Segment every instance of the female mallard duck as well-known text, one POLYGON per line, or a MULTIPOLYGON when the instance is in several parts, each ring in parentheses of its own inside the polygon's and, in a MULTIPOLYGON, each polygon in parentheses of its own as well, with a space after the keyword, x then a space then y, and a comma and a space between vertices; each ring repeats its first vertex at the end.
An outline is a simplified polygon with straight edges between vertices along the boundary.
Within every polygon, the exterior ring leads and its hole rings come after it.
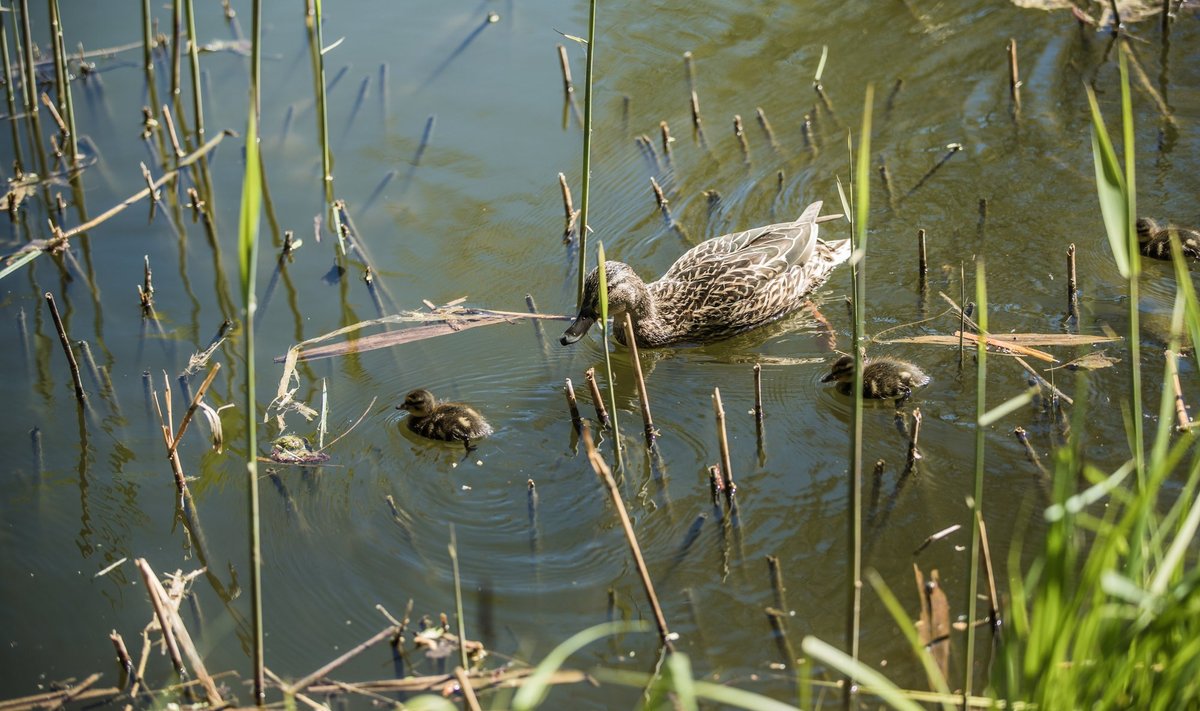
POLYGON ((493 433, 493 428, 477 410, 465 404, 446 402, 437 402, 432 393, 421 388, 408 393, 403 403, 395 408, 408 411, 407 426, 412 432, 427 438, 446 441, 462 441, 468 452, 472 449, 471 440, 486 437, 493 433))
POLYGON ((1144 255, 1156 259, 1167 260, 1172 259, 1169 236, 1172 231, 1176 232, 1180 241, 1184 257, 1189 261, 1200 261, 1200 232, 1193 230, 1170 225, 1165 226, 1150 218, 1143 217, 1136 220, 1136 229, 1139 242, 1140 252, 1144 255))
MULTIPOLYGON (((920 368, 913 364, 896 359, 882 357, 865 360, 862 376, 863 397, 867 398, 886 399, 904 399, 910 396, 912 389, 926 385, 930 379, 920 368)), ((822 378, 822 382, 837 381, 839 391, 849 395, 853 386, 854 360, 851 355, 843 355, 833 363, 830 373, 822 378)))
MULTIPOLYGON (((685 252, 659 279, 647 285, 626 263, 606 261, 608 313, 618 319, 624 311, 631 314, 635 339, 640 347, 655 347, 683 341, 700 342, 715 341, 775 320, 799 308, 805 295, 824 281, 832 269, 849 257, 851 250, 849 239, 826 243, 818 238, 818 222, 836 217, 817 218, 823 202, 818 201, 808 206, 797 220, 753 229, 708 240, 685 252)), ((566 346, 579 340, 600 316, 598 268, 594 268, 585 280, 584 294, 579 314, 559 341, 566 346)), ((616 328, 615 337, 625 345, 624 331, 616 328)))

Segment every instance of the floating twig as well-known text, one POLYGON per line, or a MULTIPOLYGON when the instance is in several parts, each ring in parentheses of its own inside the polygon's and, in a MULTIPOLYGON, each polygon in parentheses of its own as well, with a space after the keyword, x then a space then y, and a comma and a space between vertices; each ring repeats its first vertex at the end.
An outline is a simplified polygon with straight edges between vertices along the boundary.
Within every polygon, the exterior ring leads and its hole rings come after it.
POLYGON ((595 409, 598 423, 602 429, 607 429, 611 428, 611 424, 595 375, 595 368, 589 368, 585 373, 585 378, 589 386, 595 409))
POLYGON ((49 308, 57 332, 72 375, 76 397, 79 403, 86 406, 87 398, 83 386, 79 368, 63 323, 52 293, 46 292, 44 296, 49 308))
POLYGON ((633 367, 638 389, 644 426, 644 434, 648 448, 654 448, 657 434, 652 419, 648 395, 633 328, 631 316, 627 310, 624 314, 623 324, 625 336, 630 350, 630 359, 633 367))
POLYGON ((617 513, 649 603, 652 609, 662 645, 668 652, 674 652, 674 643, 675 635, 670 632, 655 591, 639 545, 620 492, 609 468, 596 448, 591 435, 590 428, 584 427, 582 435, 590 464, 608 491, 612 505, 617 513))

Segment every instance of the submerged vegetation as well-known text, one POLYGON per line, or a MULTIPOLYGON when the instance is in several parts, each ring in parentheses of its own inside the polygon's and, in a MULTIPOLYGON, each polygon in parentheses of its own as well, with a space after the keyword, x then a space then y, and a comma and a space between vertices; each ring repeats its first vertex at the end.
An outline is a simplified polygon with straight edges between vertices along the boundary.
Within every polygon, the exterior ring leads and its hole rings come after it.
MULTIPOLYGON (((613 238, 589 240, 589 202, 614 200, 621 188, 592 178, 592 133, 618 130, 594 123, 594 56, 606 39, 596 33, 597 1, 590 0, 585 39, 584 111, 576 110, 568 53, 559 46, 564 77, 564 125, 574 116, 582 130, 581 203, 574 209, 566 171, 558 175, 567 222, 564 230, 564 290, 583 314, 588 257, 594 253, 600 349, 582 356, 604 364, 585 372, 596 417, 586 420, 566 379, 571 423, 566 455, 573 488, 588 489, 600 502, 599 513, 568 512, 570 518, 595 517, 579 545, 584 547, 617 530, 625 546, 616 558, 645 600, 623 600, 615 585, 608 589, 608 621, 593 625, 595 614, 569 613, 579 630, 551 649, 525 647, 523 630, 497 643, 491 596, 541 584, 541 471, 487 471, 519 482, 527 507, 531 575, 493 587, 486 575, 508 575, 500 555, 491 570, 470 580, 459 559, 487 557, 462 543, 451 511, 426 511, 386 492, 425 486, 428 473, 407 460, 409 447, 439 463, 440 444, 359 437, 355 446, 334 447, 368 416, 395 430, 392 408, 376 411, 373 398, 357 421, 326 443, 330 406, 325 377, 318 378, 311 361, 342 356, 345 375, 365 380, 364 353, 528 318, 545 360, 568 357, 547 349, 538 312, 528 295, 530 314, 463 306, 461 299, 422 310, 399 309, 386 285, 401 270, 373 259, 351 215, 367 208, 393 178, 391 171, 364 206, 336 192, 326 55, 323 36, 322 0, 311 0, 305 14, 322 211, 314 220, 314 236, 337 238, 327 282, 341 292, 340 327, 304 339, 298 309, 294 344, 271 342, 269 349, 284 354, 275 397, 261 404, 255 334, 278 282, 294 301, 288 267, 302 241, 287 231, 282 237, 268 190, 267 165, 273 137, 264 134, 261 71, 264 41, 261 0, 251 1, 252 34, 235 49, 249 54, 249 93, 238 100, 246 132, 205 131, 205 78, 192 0, 174 0, 169 35, 155 35, 152 7, 143 2, 141 49, 147 106, 143 111, 143 148, 152 156, 141 166, 141 189, 94 218, 85 203, 89 181, 106 169, 98 146, 77 125, 71 89, 92 71, 82 50, 70 58, 71 17, 50 0, 51 59, 37 60, 28 3, 0 15, 13 169, 5 201, 14 237, 0 274, 14 294, 25 275, 44 301, 71 377, 81 461, 77 465, 87 533, 96 432, 129 436, 111 376, 112 357, 99 366, 88 342, 70 340, 71 313, 39 284, 50 269, 60 280, 59 294, 70 305, 70 295, 90 294, 93 319, 114 311, 116 301, 101 299, 91 237, 126 210, 148 208, 151 226, 165 224, 179 238, 179 288, 202 310, 187 274, 187 213, 204 233, 214 260, 214 297, 222 327, 206 348, 199 349, 175 380, 186 408, 177 426, 174 386, 164 371, 162 391, 148 368, 141 379, 174 486, 171 524, 179 523, 186 554, 168 565, 195 565, 195 573, 156 574, 146 553, 135 554, 139 586, 121 605, 149 596, 141 656, 136 662, 116 630, 108 640, 76 640, 75 645, 112 644, 122 677, 115 686, 101 686, 99 673, 56 690, 11 700, 10 709, 96 701, 140 706, 203 703, 215 708, 247 701, 289 707, 328 708, 335 696, 408 708, 536 708, 562 704, 550 688, 584 683, 625 690, 643 708, 700 709, 703 703, 751 709, 873 706, 877 701, 898 708, 1189 708, 1200 704, 1200 580, 1195 542, 1200 531, 1200 456, 1180 387, 1180 357, 1195 374, 1197 356, 1190 344, 1200 343, 1200 306, 1189 270, 1195 233, 1138 219, 1134 113, 1130 75, 1146 76, 1115 20, 1110 47, 1119 71, 1120 141, 1110 139, 1097 80, 1086 90, 1096 188, 1112 261, 1121 279, 1123 334, 1069 333, 1081 330, 1074 243, 1069 249, 1068 317, 1045 328, 1046 333, 990 332, 999 308, 991 302, 1001 249, 983 240, 989 210, 981 199, 975 254, 943 269, 960 296, 941 314, 871 333, 894 306, 867 288, 868 265, 886 247, 872 208, 872 182, 878 174, 890 212, 919 193, 963 147, 953 142, 907 193, 895 190, 896 182, 877 145, 902 85, 898 80, 882 106, 866 81, 860 126, 836 111, 823 82, 829 52, 822 50, 812 87, 812 110, 798 122, 803 147, 794 149, 755 107, 766 148, 753 146, 740 116, 733 117, 739 195, 683 195, 684 149, 660 126, 661 150, 646 135, 632 141, 649 170, 659 237, 679 254, 678 244, 706 244, 687 212, 701 206, 706 237, 728 232, 729 208, 748 194, 774 191, 771 211, 813 203, 800 219, 819 212, 820 202, 802 193, 806 179, 787 181, 782 168, 765 182, 753 172, 754 160, 768 150, 781 164, 807 166, 820 152, 819 136, 844 136, 850 155, 839 163, 848 181, 836 180, 850 232, 849 266, 834 274, 834 293, 847 293, 850 343, 824 380, 837 380, 842 396, 819 389, 813 358, 764 352, 765 330, 747 334, 753 367, 757 473, 764 471, 766 432, 782 437, 768 410, 799 402, 796 392, 769 392, 763 404, 763 365, 803 366, 812 371, 811 389, 837 415, 821 425, 849 444, 830 479, 813 484, 813 497, 846 504, 826 519, 845 523, 812 546, 838 547, 843 571, 818 571, 843 581, 844 604, 824 605, 816 614, 844 622, 844 639, 829 638, 835 624, 804 624, 788 604, 783 562, 767 555, 768 586, 746 580, 750 528, 796 525, 785 516, 751 518, 746 493, 739 494, 733 470, 761 500, 785 497, 744 473, 731 451, 738 444, 732 404, 750 390, 750 368, 724 351, 717 363, 740 368, 746 388, 711 387, 715 438, 658 414, 657 425, 706 443, 701 464, 673 459, 651 415, 648 383, 657 363, 675 378, 686 377, 663 360, 683 359, 678 350, 638 353, 638 326, 625 304, 613 304, 614 323, 609 325, 613 238), (272 574, 263 546, 280 533, 264 523, 259 486, 268 479, 278 493, 290 530, 307 532, 309 524, 291 492, 303 485, 320 492, 309 516, 342 506, 340 490, 320 487, 344 466, 346 486, 368 486, 376 510, 385 502, 389 525, 405 547, 400 561, 382 556, 380 585, 404 589, 415 560, 446 597, 452 584, 454 619, 415 616, 411 597, 401 617, 376 603, 385 624, 376 632, 308 674, 271 661, 314 611, 270 607, 272 574), (926 376, 959 383, 967 406, 941 416, 974 435, 972 475, 940 486, 956 486, 961 506, 951 512, 952 524, 931 535, 912 553, 919 604, 913 609, 897 591, 907 580, 884 577, 879 552, 905 489, 929 475, 921 442, 926 376), (240 478, 221 483, 245 496, 246 569, 230 562, 224 572, 206 537, 200 515, 212 511, 214 453, 185 435, 197 411, 209 424, 213 452, 233 448, 240 478), (1152 225, 1155 257, 1168 257, 1175 281, 1159 404, 1153 418, 1144 416, 1142 260, 1152 225), (704 530, 714 528, 721 584, 750 599, 749 605, 766 616, 758 631, 701 623, 695 592, 672 579, 704 530), (988 493, 984 482, 1009 463, 997 453, 996 424, 1018 412, 1032 412, 1052 444, 1046 466, 1022 427, 1015 428, 1032 474, 1027 492, 1005 498, 988 493), (702 493, 700 509, 675 555, 648 557, 642 537, 692 514, 671 502, 669 464, 678 482, 706 467, 711 507, 702 493), (1090 374, 1123 363, 1124 390, 1104 395, 1119 403, 1129 451, 1092 453, 1099 404, 1090 374), (770 675, 725 679, 709 656, 725 642, 714 635, 744 634, 757 644, 770 632, 770 675), (891 414, 906 446, 906 462, 888 493, 870 421, 891 414), (233 210, 214 175, 213 152, 222 141, 240 143, 236 238, 221 233, 233 210), (957 350, 958 370, 943 377, 930 367, 876 354, 877 347, 917 347, 918 354, 957 350), (925 547, 965 535, 959 570, 922 569, 917 557, 925 547), (225 606, 218 631, 204 638, 193 585, 210 587, 225 606), (1017 540, 998 542, 987 531, 996 507, 1021 506, 1017 540), (394 674, 375 681, 346 682, 333 677, 378 675, 378 660, 357 668, 351 662, 389 642, 394 674), (267 290, 259 294, 261 220, 271 226, 272 245, 279 252, 267 290), (1010 393, 993 377, 998 359, 1019 363, 1031 379, 1010 393), (221 269, 221 245, 233 243, 237 261, 240 304, 235 306, 221 269), (222 643, 249 660, 245 669, 212 672, 209 653, 222 643), (362 319, 345 296, 356 268, 376 318, 362 319), (618 425, 637 398, 644 422, 644 448, 618 425), (430 520, 448 533, 447 550, 431 554, 420 537, 430 520), (375 483, 353 467, 374 451, 387 467, 375 483), (605 639, 611 646, 587 672, 570 667, 584 663, 580 651, 605 639), (657 632, 654 659, 643 663, 631 641, 657 632), (54 66, 53 95, 37 99, 38 71, 54 66), (160 642, 175 674, 147 666, 160 642), (477 629, 465 614, 464 589, 482 609, 477 629), (1051 347, 1077 349, 1076 358, 1055 368, 1051 347), (1074 370, 1073 388, 1053 382, 1058 367, 1074 370), (882 609, 890 622, 864 622, 864 608, 882 609), (883 338, 889 330, 925 328, 919 335, 883 338), (905 659, 889 668, 876 662, 904 649, 905 659), (41 124, 40 103, 53 118, 53 130, 41 124), (182 66, 187 61, 191 101, 184 92, 182 66), (600 445, 607 439, 615 465, 610 467, 600 445), (58 188, 70 188, 72 217, 58 188), (221 411, 240 407, 239 425, 221 411), (1120 359, 1093 349, 1104 342, 1120 359)), ((412 390, 403 405, 412 431, 466 447, 466 456, 430 477, 454 472, 463 510, 485 497, 466 498, 483 480, 468 477, 485 464, 476 447, 493 446, 552 454, 516 393, 494 412, 522 426, 505 424, 484 407, 437 402, 427 389, 412 390)), ((141 318, 139 349, 148 341, 175 349, 158 316, 149 254, 128 260, 137 265, 141 318)), ((684 57, 693 129, 692 149, 700 163, 718 171, 724 156, 715 136, 705 136, 694 67, 690 52, 684 57)), ((1028 119, 1030 92, 1023 107, 1014 39, 1006 47, 1010 118, 1016 130, 1028 119)), ((18 319, 23 357, 37 340, 39 357, 28 364, 41 386, 54 380, 38 329, 31 339, 23 309, 18 319)), ((348 546, 374 547, 378 542, 355 527, 368 516, 355 509, 339 524, 348 546)), ((925 229, 919 230, 920 309, 925 314, 930 281, 925 229)), ((499 17, 492 12, 430 76, 432 81, 499 17)), ((352 584, 334 580, 337 594, 320 612, 339 618, 352 584)), ((816 304, 804 304, 833 351, 836 332, 816 304)), ((582 598, 596 584, 594 570, 568 571, 582 598)), ((441 387, 480 387, 472 373, 442 376, 441 387)), ((37 427, 29 435, 42 487, 43 436, 37 427)), ((432 116, 409 167, 416 170, 432 134, 432 116)), ((485 294, 493 274, 479 273, 472 287, 485 294)), ((1049 195, 1084 210, 1082 195, 1049 195)), ((504 535, 505 522, 485 521, 488 535, 504 535)), ((95 575, 120 575, 125 557, 95 575)), ((818 607, 814 590, 805 590, 804 606, 818 607)), ((415 210, 397 210, 397 220, 418 219, 415 210)), ((711 364, 694 359, 696 379, 711 364)), ((226 22, 235 27, 235 12, 226 4, 226 22)), ((122 444, 112 461, 131 458, 122 444)))

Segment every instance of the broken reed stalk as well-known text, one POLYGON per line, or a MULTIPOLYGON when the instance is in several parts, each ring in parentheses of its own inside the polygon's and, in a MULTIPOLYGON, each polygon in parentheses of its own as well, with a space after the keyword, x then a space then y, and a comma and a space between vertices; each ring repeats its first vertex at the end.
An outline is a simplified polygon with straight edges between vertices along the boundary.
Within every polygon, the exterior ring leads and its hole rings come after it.
POLYGON ((585 378, 588 383, 596 412, 598 423, 603 429, 609 429, 611 424, 598 384, 595 377, 595 368, 589 368, 585 373, 585 378))
POLYGON ((668 122, 664 120, 660 122, 660 134, 663 152, 669 163, 672 158, 672 147, 671 145, 674 139, 671 136, 668 122))
POLYGON ((558 178, 563 200, 565 217, 564 218, 564 230, 562 239, 564 243, 569 243, 572 239, 579 213, 574 207, 571 191, 564 174, 560 172, 558 178))
POLYGON ((221 367, 221 363, 216 362, 194 395, 189 407, 181 421, 177 431, 169 443, 167 457, 174 457, 178 444, 191 421, 202 399, 221 367))
POLYGON ((1070 243, 1067 249, 1067 287, 1068 309, 1068 316, 1074 318, 1078 326, 1079 319, 1076 262, 1076 247, 1074 243, 1070 243))
POLYGON ((761 364, 756 363, 753 368, 753 374, 755 401, 754 413, 758 435, 760 439, 763 433, 764 417, 764 412, 762 396, 762 373, 761 364))
POLYGON ((1166 350, 1165 355, 1168 372, 1171 379, 1174 396, 1174 403, 1177 422, 1177 431, 1183 432, 1189 430, 1192 426, 1183 397, 1178 369, 1178 363, 1177 354, 1171 350, 1166 350))
POLYGON ((756 107, 756 114, 757 120, 765 135, 771 148, 777 151, 779 148, 774 132, 770 123, 761 107, 756 107))
POLYGON ((736 486, 732 472, 731 461, 726 430, 726 419, 719 388, 714 388, 712 396, 721 461, 722 472, 726 484, 727 496, 731 502, 736 491, 736 486))
POLYGON ((982 555, 989 588, 989 620, 995 631, 1000 623, 997 590, 990 551, 990 547, 985 524, 981 511, 976 509, 976 520, 981 546, 982 555))
POLYGON ((1051 477, 1050 473, 1041 461, 1036 451, 1033 447, 1029 439, 1027 431, 1022 427, 1018 426, 1013 431, 1014 436, 1021 442, 1025 449, 1026 455, 1029 461, 1034 464, 1041 476, 1040 479, 1043 483, 1050 481, 1051 477))
POLYGON ((584 427, 582 435, 590 464, 606 488, 619 518, 646 595, 654 615, 662 646, 669 652, 674 653, 674 636, 669 630, 650 577, 635 534, 621 495, 611 471, 596 448, 591 435, 590 428, 584 427))
POLYGON ((182 660, 175 657, 182 651, 187 657, 192 669, 204 689, 208 703, 215 708, 223 706, 224 702, 215 684, 195 646, 179 614, 156 575, 144 558, 134 560, 141 571, 145 585, 164 635, 170 645, 174 645, 172 661, 178 663, 177 669, 182 676, 186 676, 186 671, 182 666, 182 660))
POLYGON ((708 469, 710 486, 710 491, 713 505, 719 513, 720 498, 725 491, 725 484, 720 469, 720 465, 710 465, 708 469))
POLYGON ((87 399, 83 386, 79 368, 68 338, 61 316, 58 310, 52 293, 47 292, 43 295, 47 303, 64 352, 66 356, 74 384, 75 395, 80 404, 86 405, 87 399))
POLYGON ((1020 87, 1021 83, 1019 76, 1019 72, 1017 52, 1017 43, 1015 38, 1010 38, 1006 48, 1008 56, 1010 94, 1013 104, 1013 113, 1014 117, 1019 116, 1021 109, 1020 87))
POLYGON ((884 191, 889 205, 894 206, 895 202, 895 196, 892 187, 892 182, 889 168, 884 157, 880 155, 878 171, 884 191))
POLYGON ((788 668, 795 670, 798 658, 788 636, 786 623, 787 615, 786 611, 771 607, 766 607, 765 612, 778 644, 781 655, 785 657, 785 663, 788 668))
POLYGON ((119 662, 124 672, 127 676, 128 684, 134 683, 138 678, 136 668, 124 642, 123 638, 115 629, 108 635, 112 643, 119 662))
POLYGON ((782 575, 780 564, 778 557, 773 555, 769 555, 765 557, 768 565, 770 579, 774 596, 775 607, 782 611, 787 611, 788 607, 786 601, 786 590, 783 584, 782 575))
POLYGON ((50 0, 49 4, 51 25, 51 35, 55 66, 57 98, 60 104, 61 113, 65 114, 66 122, 63 132, 69 149, 69 168, 74 169, 78 163, 79 153, 72 98, 69 81, 70 75, 63 38, 62 21, 58 0, 50 0))
POLYGON ((463 667, 459 666, 454 669, 454 675, 457 681, 466 706, 471 711, 482 711, 469 678, 463 667))
POLYGON ((697 93, 693 90, 690 96, 690 108, 694 129, 703 141, 703 136, 702 119, 700 113, 700 107, 697 93))
POLYGON ((563 80, 563 88, 565 96, 568 100, 574 95, 574 87, 568 57, 565 47, 561 44, 557 44, 556 47, 559 59, 563 80))
POLYGON ((751 164, 750 151, 748 141, 745 134, 742 119, 740 115, 735 114, 733 120, 734 134, 738 140, 744 163, 747 165, 751 164))
POLYGON ((918 245, 918 271, 919 283, 924 287, 927 278, 928 270, 926 235, 926 229, 918 229, 917 237, 918 245))
POLYGON ((938 160, 904 196, 906 198, 910 196, 918 190, 957 153, 964 149, 961 143, 952 143, 947 145, 947 152, 938 160))
POLYGON ((654 448, 657 433, 654 427, 650 409, 649 399, 632 324, 632 318, 627 310, 624 314, 623 324, 626 340, 629 345, 631 362, 633 367, 638 389, 644 426, 644 434, 648 447, 654 448))
POLYGON ((293 694, 303 691, 309 686, 379 642, 392 637, 399 631, 398 627, 390 625, 368 639, 313 672, 290 685, 282 687, 285 694, 293 694))
POLYGON ((907 455, 906 466, 906 470, 910 471, 914 470, 917 462, 923 458, 919 450, 919 435, 922 419, 922 415, 919 408, 915 408, 912 412, 913 422, 907 455))
POLYGON ((655 178, 651 175, 650 179, 652 190, 656 204, 662 211, 665 219, 670 223, 670 214, 668 206, 668 201, 661 187, 655 178))
POLYGON ((683 53, 683 58, 685 71, 685 75, 689 91, 694 93, 696 89, 696 84, 693 57, 693 54, 690 50, 683 53))
POLYGON ((572 382, 570 378, 565 378, 565 384, 564 391, 571 417, 572 424, 577 434, 582 429, 582 418, 580 414, 572 382))

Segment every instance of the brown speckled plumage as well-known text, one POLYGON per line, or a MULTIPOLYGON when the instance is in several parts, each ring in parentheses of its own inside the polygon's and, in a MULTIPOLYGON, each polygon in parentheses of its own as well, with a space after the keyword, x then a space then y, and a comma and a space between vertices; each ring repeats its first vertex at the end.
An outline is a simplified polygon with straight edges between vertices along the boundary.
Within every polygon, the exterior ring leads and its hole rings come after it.
POLYGON ((1180 241, 1184 258, 1189 261, 1200 261, 1200 232, 1190 229, 1178 227, 1174 225, 1162 225, 1150 218, 1143 217, 1137 220, 1136 227, 1140 250, 1143 255, 1160 260, 1170 260, 1172 256, 1169 236, 1172 231, 1176 232, 1180 241))
MULTIPOLYGON (((930 379, 917 365, 892 358, 880 357, 865 360, 862 380, 864 398, 883 399, 899 399, 909 397, 912 389, 926 385, 930 379)), ((853 387, 854 361, 850 355, 843 355, 833 363, 830 373, 822 378, 822 382, 837 381, 839 391, 849 395, 853 387)))
POLYGON ((461 441, 468 450, 472 449, 471 440, 487 437, 493 433, 493 429, 480 413, 470 406, 461 403, 443 402, 439 403, 428 390, 418 389, 409 393, 401 405, 396 409, 408 410, 407 427, 416 434, 431 439, 447 441, 461 441))
MULTIPOLYGON (((630 313, 638 346, 653 347, 679 342, 706 342, 718 340, 780 318, 801 306, 804 296, 824 281, 832 269, 850 256, 849 240, 826 243, 818 238, 817 216, 823 203, 815 201, 796 221, 765 226, 707 240, 682 255, 659 279, 647 285, 627 264, 611 261, 605 263, 610 317, 619 318, 624 311, 630 313)), ((593 269, 586 279, 583 303, 578 316, 560 339, 564 346, 577 341, 600 316, 598 269, 593 269)), ((614 335, 624 344, 623 330, 617 328, 614 335)))

